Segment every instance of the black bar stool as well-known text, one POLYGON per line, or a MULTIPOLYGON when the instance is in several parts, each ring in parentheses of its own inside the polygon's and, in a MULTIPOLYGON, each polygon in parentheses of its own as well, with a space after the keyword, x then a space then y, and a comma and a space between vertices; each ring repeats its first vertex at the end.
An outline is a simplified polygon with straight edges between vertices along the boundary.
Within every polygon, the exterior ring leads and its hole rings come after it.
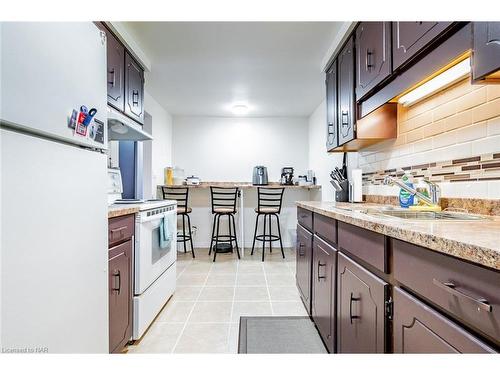
POLYGON ((212 214, 214 214, 211 241, 209 252, 209 256, 213 249, 214 255, 213 261, 215 262, 217 253, 233 252, 234 247, 235 247, 239 260, 240 256, 236 233, 236 228, 234 215, 236 214, 236 206, 239 188, 230 188, 214 187, 210 186, 211 194, 212 214), (228 216, 228 230, 229 234, 225 235, 220 234, 220 220, 222 216, 228 216), (233 241, 235 246, 233 247, 233 241))
POLYGON ((272 241, 279 241, 282 255, 285 259, 282 242, 279 217, 281 210, 283 194, 285 189, 283 188, 264 188, 258 187, 258 207, 254 210, 257 213, 255 226, 254 236, 251 254, 253 256, 256 240, 263 242, 262 255, 262 261, 264 261, 265 255, 265 248, 266 242, 268 242, 270 251, 272 254, 272 241), (259 216, 264 215, 263 231, 263 235, 257 235, 259 216), (273 216, 276 218, 278 235, 273 235, 272 232, 271 219, 273 216), (266 218, 268 222, 268 232, 266 235, 266 218))
POLYGON ((185 254, 187 250, 186 242, 190 242, 192 257, 195 258, 195 255, 192 238, 192 232, 190 218, 189 213, 192 213, 192 208, 188 207, 188 202, 189 188, 179 187, 174 187, 162 186, 163 199, 173 200, 177 200, 177 216, 182 216, 182 234, 178 234, 177 238, 177 242, 183 242, 184 252, 185 254), (188 232, 186 232, 186 218, 187 220, 188 228, 188 232))

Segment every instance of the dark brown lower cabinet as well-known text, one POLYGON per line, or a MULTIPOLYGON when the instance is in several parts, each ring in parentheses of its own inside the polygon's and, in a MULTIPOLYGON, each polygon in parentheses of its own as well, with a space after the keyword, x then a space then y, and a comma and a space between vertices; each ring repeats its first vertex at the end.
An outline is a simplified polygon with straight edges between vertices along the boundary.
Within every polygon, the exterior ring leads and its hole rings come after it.
POLYGON ((339 252, 338 257, 337 302, 337 352, 342 353, 386 353, 386 320, 385 307, 388 296, 388 284, 358 264, 339 252))
POLYGON ((394 342, 394 353, 495 353, 493 349, 430 307, 429 307, 401 289, 397 287, 393 291, 394 297, 394 318, 393 322, 394 342))
POLYGON ((300 296, 309 315, 311 314, 311 277, 312 255, 312 233, 311 233, 300 225, 297 226, 296 273, 296 283, 300 296))
POLYGON ((132 271, 131 267, 132 263, 131 259, 132 253, 132 240, 131 239, 119 245, 109 249, 109 348, 110 352, 116 352, 121 350, 130 339, 132 335, 132 288, 131 279, 132 271))
POLYGON ((109 220, 108 231, 109 246, 108 253, 108 277, 109 299, 109 353, 118 353, 123 349, 132 336, 133 302, 133 246, 134 224, 134 215, 128 215, 126 216, 116 217, 109 220))
POLYGON ((313 253, 312 286, 312 317, 327 348, 330 353, 334 353, 335 331, 335 284, 336 260, 337 252, 335 248, 315 235, 313 238, 313 253))

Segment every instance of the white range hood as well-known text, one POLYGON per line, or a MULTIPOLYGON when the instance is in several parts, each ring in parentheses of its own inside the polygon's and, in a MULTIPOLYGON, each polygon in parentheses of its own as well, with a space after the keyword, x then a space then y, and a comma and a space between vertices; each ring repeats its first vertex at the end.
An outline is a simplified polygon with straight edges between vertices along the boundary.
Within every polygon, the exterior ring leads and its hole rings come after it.
POLYGON ((122 140, 135 141, 139 141, 152 140, 153 138, 150 134, 144 131, 139 125, 134 123, 134 121, 128 118, 116 110, 108 106, 107 112, 108 126, 108 139, 118 141, 122 140))

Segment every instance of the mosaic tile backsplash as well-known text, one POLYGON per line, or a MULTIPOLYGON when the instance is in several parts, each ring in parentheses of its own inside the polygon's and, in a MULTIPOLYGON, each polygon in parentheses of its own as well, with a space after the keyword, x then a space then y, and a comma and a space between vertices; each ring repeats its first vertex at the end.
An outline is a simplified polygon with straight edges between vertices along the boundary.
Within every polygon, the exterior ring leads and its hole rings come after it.
POLYGON ((438 162, 428 163, 383 170, 375 172, 367 172, 363 173, 363 184, 379 185, 383 183, 384 177, 388 175, 396 177, 401 177, 405 172, 409 172, 415 178, 421 177, 434 182, 452 182, 475 181, 481 181, 500 180, 500 153, 488 154, 471 157, 438 162))
POLYGON ((409 171, 416 177, 422 177, 438 183, 442 187, 442 197, 453 198, 500 199, 500 85, 488 84, 471 84, 470 79, 466 78, 450 87, 435 94, 409 107, 398 106, 398 138, 382 142, 359 152, 357 158, 357 167, 362 169, 364 173, 363 191, 365 195, 396 196, 399 189, 382 185, 383 177, 388 174, 394 176, 401 176, 405 171, 409 171))

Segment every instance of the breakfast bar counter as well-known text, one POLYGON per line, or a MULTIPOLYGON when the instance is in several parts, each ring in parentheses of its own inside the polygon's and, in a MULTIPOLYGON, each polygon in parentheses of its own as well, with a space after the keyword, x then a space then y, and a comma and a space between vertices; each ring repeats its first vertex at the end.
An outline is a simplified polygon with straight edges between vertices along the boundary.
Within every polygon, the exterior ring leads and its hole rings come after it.
POLYGON ((160 198, 161 193, 161 189, 163 186, 168 187, 180 187, 199 188, 203 189, 204 188, 216 187, 221 188, 230 188, 237 187, 241 189, 245 189, 256 188, 260 187, 263 188, 277 188, 281 187, 289 189, 305 189, 309 190, 316 189, 321 189, 321 185, 282 185, 277 182, 272 182, 267 185, 257 186, 259 185, 254 185, 250 182, 202 182, 198 185, 157 185, 158 193, 160 198))
MULTIPOLYGON (((230 182, 215 181, 211 182, 202 182, 198 185, 157 185, 157 199, 163 199, 162 187, 177 188, 189 188, 189 199, 188 206, 193 209, 190 215, 195 234, 194 243, 194 248, 209 248, 212 226, 212 216, 210 194, 209 187, 230 188, 239 188, 236 217, 238 242, 243 250, 251 248, 255 226, 257 202, 257 188, 284 188, 283 203, 280 218, 284 247, 291 247, 295 242, 296 208, 295 201, 300 200, 311 200, 320 199, 321 193, 321 185, 315 185, 302 186, 296 185, 281 185, 277 182, 271 182, 267 185, 257 187, 250 182, 230 182)), ((240 251, 244 255, 245 251, 240 251)))

